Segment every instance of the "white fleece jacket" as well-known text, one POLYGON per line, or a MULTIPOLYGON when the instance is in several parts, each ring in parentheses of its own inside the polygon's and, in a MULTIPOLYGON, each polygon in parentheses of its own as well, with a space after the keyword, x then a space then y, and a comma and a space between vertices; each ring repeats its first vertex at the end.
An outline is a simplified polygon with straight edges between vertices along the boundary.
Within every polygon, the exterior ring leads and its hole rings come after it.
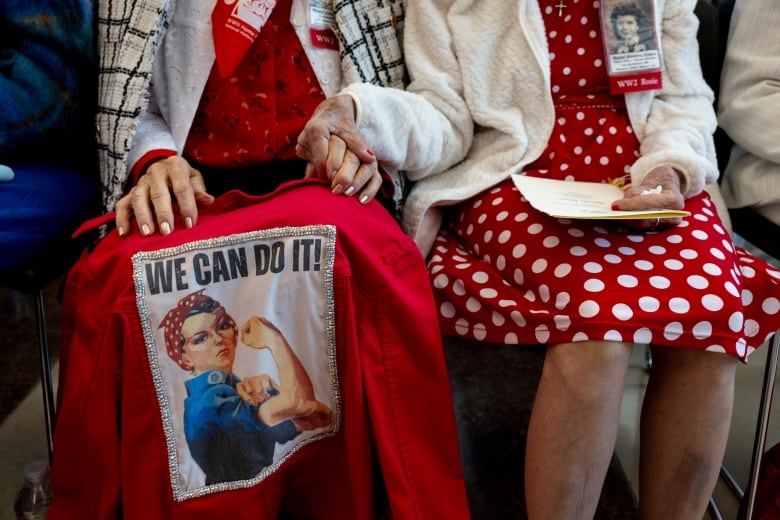
MULTIPOLYGON (((550 70, 543 18, 537 0, 415 0, 407 3, 404 47, 411 82, 406 92, 355 83, 344 90, 358 100, 358 127, 379 160, 388 168, 405 170, 414 184, 404 206, 404 227, 427 255, 441 223, 441 207, 458 203, 498 183, 536 159, 545 148, 554 124, 554 110, 550 89, 550 70)), ((631 169, 632 183, 638 183, 656 165, 671 164, 684 175, 683 195, 690 198, 718 177, 712 134, 716 127, 712 92, 702 77, 696 37, 698 22, 693 10, 696 0, 655 0, 656 25, 660 28, 663 57, 663 89, 625 95, 631 123, 641 145, 641 156, 631 169)))

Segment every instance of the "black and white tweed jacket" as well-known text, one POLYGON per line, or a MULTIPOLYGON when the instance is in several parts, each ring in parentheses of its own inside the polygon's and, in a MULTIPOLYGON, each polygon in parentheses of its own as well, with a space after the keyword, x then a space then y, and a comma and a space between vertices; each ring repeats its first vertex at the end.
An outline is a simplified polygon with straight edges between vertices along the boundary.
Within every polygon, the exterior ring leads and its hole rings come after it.
MULTIPOLYGON (((97 21, 99 49, 98 107, 96 119, 98 158, 103 189, 103 205, 106 212, 112 211, 125 190, 129 172, 127 159, 138 117, 145 105, 154 63, 175 6, 175 0, 100 0, 97 21)), ((358 82, 403 88, 406 78, 401 42, 404 16, 404 0, 331 0, 336 22, 335 29, 341 44, 340 54, 342 85, 358 82)), ((203 12, 211 12, 215 0, 184 0, 202 3, 203 12)))

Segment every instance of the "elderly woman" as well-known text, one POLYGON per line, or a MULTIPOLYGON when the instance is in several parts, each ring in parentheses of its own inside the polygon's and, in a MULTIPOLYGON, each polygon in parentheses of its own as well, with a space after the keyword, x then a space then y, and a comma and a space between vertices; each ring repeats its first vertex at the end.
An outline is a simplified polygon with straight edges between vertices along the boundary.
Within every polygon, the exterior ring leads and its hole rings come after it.
POLYGON ((780 273, 735 246, 704 187, 718 178, 712 134, 716 126, 712 93, 702 77, 697 54, 695 0, 656 0, 653 21, 663 50, 659 70, 636 67, 634 82, 617 83, 610 57, 608 25, 610 3, 573 0, 557 5, 543 0, 420 0, 409 3, 405 29, 405 52, 412 82, 404 93, 369 85, 353 85, 324 103, 299 139, 299 154, 317 165, 337 162, 342 140, 354 154, 369 147, 375 155, 362 160, 405 170, 415 182, 404 206, 404 225, 426 255, 438 302, 440 322, 446 334, 497 343, 546 345, 546 357, 529 427, 525 466, 526 501, 530 518, 592 519, 615 443, 622 393, 634 344, 652 344, 653 364, 642 410, 639 503, 642 518, 701 519, 716 481, 728 436, 736 368, 774 331, 780 306, 780 273), (627 189, 611 203, 615 218, 624 210, 688 210, 689 218, 559 219, 537 210, 517 191, 511 174, 561 181, 613 182, 627 189))

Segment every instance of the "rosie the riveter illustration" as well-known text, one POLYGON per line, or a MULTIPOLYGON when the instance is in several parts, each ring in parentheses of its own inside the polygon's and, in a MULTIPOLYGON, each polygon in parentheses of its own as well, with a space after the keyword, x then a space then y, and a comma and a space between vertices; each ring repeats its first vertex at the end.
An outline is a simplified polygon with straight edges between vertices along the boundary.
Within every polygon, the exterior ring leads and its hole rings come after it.
POLYGON ((248 319, 239 330, 234 320, 220 303, 199 290, 183 297, 165 316, 160 325, 164 330, 165 345, 168 356, 192 377, 185 382, 187 394, 184 404, 183 424, 186 441, 193 458, 205 474, 206 485, 251 478, 273 463, 275 445, 292 440, 302 432, 328 426, 333 418, 331 409, 315 398, 313 387, 307 372, 281 332, 265 318, 254 316, 248 319), (239 336, 243 344, 253 349, 268 349, 277 367, 279 382, 274 381, 269 374, 261 374, 241 379, 232 372, 239 336))

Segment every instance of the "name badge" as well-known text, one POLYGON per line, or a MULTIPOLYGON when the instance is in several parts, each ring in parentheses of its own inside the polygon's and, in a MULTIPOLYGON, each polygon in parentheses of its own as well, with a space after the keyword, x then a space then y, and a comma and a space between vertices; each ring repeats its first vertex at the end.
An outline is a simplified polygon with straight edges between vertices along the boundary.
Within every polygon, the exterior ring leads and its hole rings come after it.
POLYGON ((310 33, 311 42, 314 47, 336 50, 339 50, 339 41, 333 29, 335 26, 335 18, 334 13, 330 5, 326 4, 325 0, 312 0, 309 7, 310 33))
POLYGON ((602 29, 602 35, 611 90, 612 94, 650 90, 662 89, 661 54, 658 36, 655 25, 654 0, 637 0, 627 3, 623 0, 604 0, 601 4, 600 14, 602 29))

